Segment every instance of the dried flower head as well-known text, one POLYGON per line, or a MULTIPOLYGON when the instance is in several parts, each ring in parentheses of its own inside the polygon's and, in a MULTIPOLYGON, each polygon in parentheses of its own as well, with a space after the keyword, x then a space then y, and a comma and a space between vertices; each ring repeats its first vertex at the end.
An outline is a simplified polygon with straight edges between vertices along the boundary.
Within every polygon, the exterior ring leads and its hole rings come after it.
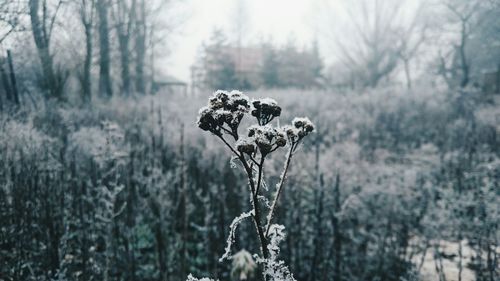
POLYGON ((286 134, 283 129, 276 129, 276 138, 275 142, 278 147, 283 147, 285 146, 287 142, 286 138, 286 134))
POLYGON ((254 125, 248 128, 248 137, 253 139, 258 148, 262 155, 265 155, 269 153, 274 149, 278 147, 282 147, 286 145, 286 141, 284 132, 278 128, 274 128, 269 125, 262 126, 254 125))
POLYGON ((277 104, 276 100, 269 98, 264 98, 262 99, 252 100, 252 104, 254 108, 251 112, 252 116, 256 117, 260 125, 265 125, 269 123, 273 118, 280 116, 281 112, 281 108, 277 104))
POLYGON ((218 127, 222 125, 221 120, 217 120, 215 116, 216 116, 214 110, 208 107, 202 107, 199 111, 199 115, 197 123, 199 128, 203 129, 201 130, 209 131, 215 134, 220 134, 220 128, 218 127))
POLYGON ((253 154, 256 150, 255 144, 253 141, 253 139, 246 138, 242 138, 238 140, 235 145, 236 146, 236 150, 242 153, 251 154, 253 154))
POLYGON ((297 117, 293 119, 292 123, 296 129, 301 129, 308 134, 314 130, 314 126, 312 122, 306 117, 300 117, 302 118, 297 117))
POLYGON ((283 129, 290 143, 297 143, 310 133, 314 131, 314 126, 312 122, 306 117, 302 117, 302 118, 297 117, 292 120, 292 125, 288 125, 283 127, 283 129))
POLYGON ((223 126, 225 123, 229 127, 228 131, 235 135, 238 127, 244 115, 249 111, 250 107, 249 100, 247 96, 238 91, 232 91, 228 93, 227 91, 217 90, 209 100, 208 105, 200 110, 197 123, 200 128, 204 130, 209 131, 217 135, 221 135, 223 130, 223 126))

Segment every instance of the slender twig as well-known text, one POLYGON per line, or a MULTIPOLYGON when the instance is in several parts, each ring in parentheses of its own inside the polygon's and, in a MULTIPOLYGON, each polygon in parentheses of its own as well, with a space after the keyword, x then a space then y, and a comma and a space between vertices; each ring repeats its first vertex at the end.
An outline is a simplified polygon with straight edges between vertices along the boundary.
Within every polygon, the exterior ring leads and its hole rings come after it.
POLYGON ((256 158, 253 158, 250 154, 249 157, 250 161, 252 161, 254 165, 255 164, 257 166, 259 166, 259 163, 254 159, 256 158))
POLYGON ((230 149, 237 157, 241 159, 241 157, 242 155, 235 150, 224 138, 222 135, 215 135, 218 137, 224 142, 226 146, 230 148, 230 149))
POLYGON ((266 252, 267 245, 262 226, 261 225, 260 210, 258 206, 258 200, 257 196, 255 192, 256 189, 255 184, 253 177, 253 171, 246 161, 245 157, 242 155, 240 158, 248 177, 251 194, 251 201, 253 209, 253 215, 252 215, 258 236, 262 254, 264 258, 267 258, 267 250, 266 252))
POLYGON ((260 164, 258 166, 258 180, 256 189, 255 196, 259 196, 258 195, 260 188, 262 180, 262 176, 264 164, 265 157, 261 157, 260 164))
POLYGON ((249 166, 244 155, 236 151, 226 140, 222 135, 217 135, 224 143, 238 158, 241 162, 247 174, 251 195, 251 201, 254 213, 253 215, 252 215, 257 232, 259 239, 260 244, 263 257, 267 258, 266 246, 265 237, 261 226, 260 217, 260 211, 258 207, 258 200, 255 192, 256 190, 255 183, 253 179, 253 167, 249 166))
POLYGON ((271 206, 271 210, 269 212, 267 219, 266 232, 266 236, 268 235, 274 214, 280 194, 281 194, 282 189, 291 160, 292 156, 293 156, 293 152, 296 146, 295 144, 291 144, 285 164, 283 171, 280 178, 280 181, 277 186, 277 190, 276 195, 271 206))

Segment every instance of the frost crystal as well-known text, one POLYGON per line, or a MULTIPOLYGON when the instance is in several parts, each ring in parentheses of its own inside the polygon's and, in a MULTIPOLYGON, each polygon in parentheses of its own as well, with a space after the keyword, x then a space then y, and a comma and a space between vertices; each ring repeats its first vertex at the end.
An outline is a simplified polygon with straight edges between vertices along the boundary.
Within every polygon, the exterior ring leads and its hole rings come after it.
POLYGON ((192 274, 189 274, 189 275, 186 281, 214 281, 214 279, 206 278, 206 277, 199 279, 192 276, 192 274))
POLYGON ((268 246, 269 252, 271 256, 269 257, 272 259, 276 259, 279 254, 280 249, 279 248, 279 243, 283 241, 285 238, 285 231, 284 233, 285 227, 282 225, 274 224, 272 224, 269 230, 270 242, 268 246))
POLYGON ((280 251, 279 245, 285 238, 285 227, 282 225, 274 224, 270 226, 269 235, 269 244, 267 247, 269 251, 270 256, 266 259, 256 257, 257 262, 263 265, 263 274, 269 278, 269 280, 278 281, 296 281, 289 269, 282 260, 278 260, 278 256, 280 251))
POLYGON ((230 259, 231 251, 231 247, 234 242, 235 234, 236 234, 236 230, 241 221, 253 215, 253 211, 249 211, 241 214, 238 217, 234 218, 230 226, 230 231, 229 235, 227 239, 227 244, 225 248, 225 252, 223 255, 219 260, 221 262, 227 259, 230 259))

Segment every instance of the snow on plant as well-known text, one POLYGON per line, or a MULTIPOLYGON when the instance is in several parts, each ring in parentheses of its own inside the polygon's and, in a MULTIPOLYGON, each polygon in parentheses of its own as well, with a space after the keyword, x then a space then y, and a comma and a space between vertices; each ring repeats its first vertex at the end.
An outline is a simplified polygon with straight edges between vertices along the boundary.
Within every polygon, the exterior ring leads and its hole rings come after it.
POLYGON ((71 153, 77 153, 82 156, 91 157, 101 166, 110 161, 120 160, 128 155, 128 148, 124 141, 124 132, 116 123, 107 121, 102 121, 100 128, 94 127, 84 127, 73 133, 69 137, 69 146, 68 151, 71 153))
POLYGON ((253 215, 253 211, 251 211, 240 214, 241 215, 235 218, 234 218, 230 226, 230 232, 227 240, 227 244, 225 249, 225 253, 223 255, 219 260, 221 262, 225 260, 230 258, 231 250, 231 246, 234 241, 237 227, 244 219, 249 217, 253 215))
POLYGON ((283 260, 278 260, 278 256, 280 251, 279 244, 284 240, 286 235, 284 231, 285 227, 283 225, 273 224, 270 228, 268 238, 269 236, 269 243, 267 247, 269 254, 269 258, 265 259, 256 256, 256 260, 258 264, 263 264, 263 273, 265 278, 268 277, 272 280, 287 281, 295 281, 293 275, 285 264, 283 260))
POLYGON ((201 278, 199 279, 192 276, 192 274, 189 274, 187 280, 188 281, 214 281, 213 279, 205 278, 201 278))
POLYGON ((244 250, 240 250, 239 252, 233 255, 232 260, 232 266, 231 275, 234 280, 247 280, 253 278, 255 270, 257 266, 252 256, 248 251, 244 250))
MULTIPOLYGON (((255 255, 257 263, 261 265, 264 280, 282 281, 295 280, 283 261, 278 260, 279 244, 285 237, 284 226, 273 224, 274 215, 284 184, 292 158, 304 138, 315 130, 313 123, 306 117, 293 119, 291 125, 281 126, 274 126, 271 122, 281 114, 281 109, 275 100, 269 98, 257 99, 250 101, 248 97, 239 91, 230 92, 218 90, 209 99, 208 105, 200 109, 197 124, 200 129, 210 132, 222 141, 233 154, 233 159, 240 163, 247 176, 252 209, 235 218, 231 224, 227 245, 220 261, 232 259, 231 250, 238 226, 245 218, 251 218, 255 227, 261 253, 255 255), (273 195, 269 199, 262 193, 262 189, 267 189, 264 179, 264 167, 266 158, 278 149, 287 149, 286 157, 281 175, 273 195), (255 118, 257 124, 248 127, 245 134, 240 134, 239 127, 243 118, 249 115, 255 118), (259 200, 271 204, 259 204, 259 200)), ((209 279, 196 279, 190 275, 187 280, 211 280, 209 279)))

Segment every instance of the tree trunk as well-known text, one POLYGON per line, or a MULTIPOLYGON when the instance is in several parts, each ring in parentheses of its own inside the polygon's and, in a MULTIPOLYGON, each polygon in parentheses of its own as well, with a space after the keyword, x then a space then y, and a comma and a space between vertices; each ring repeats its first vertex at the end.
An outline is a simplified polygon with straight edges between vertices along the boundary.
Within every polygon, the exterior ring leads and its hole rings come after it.
POLYGON ((18 105, 20 104, 19 98, 19 94, 18 92, 16 79, 15 72, 13 65, 13 61, 12 57, 11 52, 10 50, 7 50, 7 57, 9 69, 10 79, 11 81, 12 93, 14 100, 17 106, 18 105))
POLYGON ((135 20, 136 6, 136 0, 132 0, 130 7, 126 5, 125 1, 118 1, 114 15, 117 21, 116 28, 118 39, 120 54, 121 70, 122 90, 124 95, 128 96, 131 92, 130 69, 130 47, 131 29, 135 20))
POLYGON ((109 38, 108 15, 108 7, 109 3, 105 0, 97 0, 97 9, 99 21, 99 29, 98 27, 99 36, 100 56, 99 63, 100 67, 99 88, 99 94, 105 97, 111 97, 113 93, 112 88, 110 72, 110 53, 109 38))
POLYGON ((145 0, 140 0, 139 15, 138 19, 136 23, 136 40, 135 44, 136 52, 136 79, 135 83, 137 92, 141 94, 145 94, 145 78, 144 71, 146 52, 146 32, 147 30, 146 21, 145 0))
POLYGON ((461 87, 466 87, 469 82, 469 72, 470 68, 466 56, 465 50, 466 46, 467 34, 466 25, 466 21, 464 20, 462 21, 461 36, 461 42, 459 47, 460 57, 461 63, 462 77, 460 84, 461 87))
POLYGON ((45 26, 45 11, 41 22, 39 14, 40 2, 39 0, 29 0, 29 10, 33 36, 42 68, 42 73, 43 81, 42 88, 47 89, 52 97, 59 99, 61 99, 62 90, 58 84, 55 77, 55 73, 54 73, 52 56, 50 55, 49 44, 50 35, 45 26))
POLYGON ((7 101, 11 102, 13 101, 12 92, 7 74, 4 68, 4 62, 3 58, 0 62, 0 73, 1 79, 6 96, 7 101))
POLYGON ((92 97, 91 90, 92 85, 91 82, 91 72, 92 54, 93 50, 92 41, 92 24, 88 22, 84 24, 85 33, 86 41, 86 54, 84 64, 84 69, 82 86, 83 98, 84 102, 90 102, 92 97))
POLYGON ((122 80, 123 94, 127 96, 130 95, 131 90, 130 89, 130 85, 129 54, 129 35, 127 34, 120 34, 118 35, 119 39, 120 52, 121 68, 121 76, 122 80))

